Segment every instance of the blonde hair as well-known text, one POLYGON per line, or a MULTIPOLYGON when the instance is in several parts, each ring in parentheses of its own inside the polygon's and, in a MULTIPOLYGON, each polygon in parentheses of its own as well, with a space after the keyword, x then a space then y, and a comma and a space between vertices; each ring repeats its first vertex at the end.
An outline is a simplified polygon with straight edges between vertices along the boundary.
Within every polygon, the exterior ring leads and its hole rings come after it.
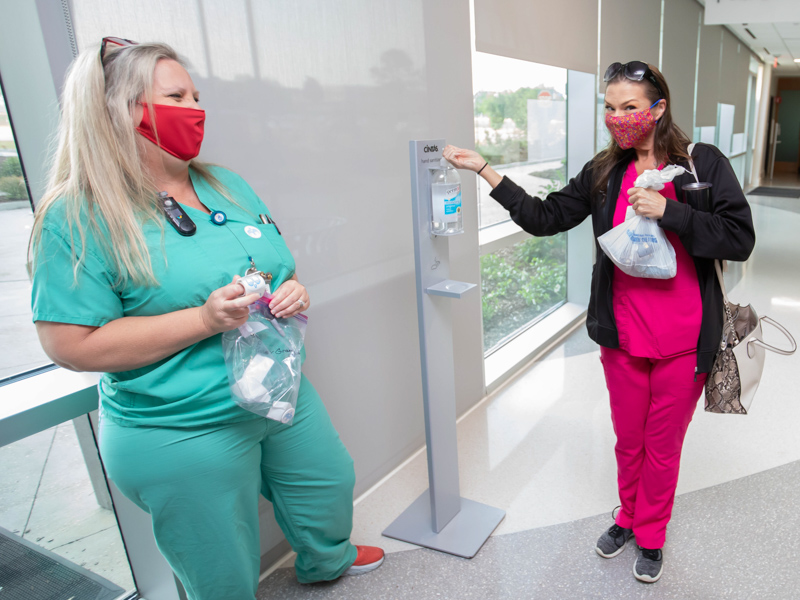
MULTIPOLYGON (((136 102, 146 97, 151 112, 152 83, 157 62, 164 59, 174 60, 185 67, 184 63, 170 46, 158 42, 115 48, 109 45, 102 61, 97 47, 81 53, 70 67, 63 90, 60 122, 47 190, 37 206, 29 248, 29 260, 34 271, 46 215, 57 204, 63 203, 73 254, 73 268, 76 278, 84 262, 86 231, 92 232, 116 271, 116 286, 129 282, 148 285, 157 284, 142 226, 151 218, 163 228, 157 206, 157 191, 143 160, 143 147, 137 137, 132 115, 136 102), (75 235, 80 239, 80 252, 75 252, 75 235), (100 229, 99 218, 105 227, 105 232, 100 229)), ((218 191, 231 200, 230 195, 204 164, 193 160, 189 165, 218 191)))

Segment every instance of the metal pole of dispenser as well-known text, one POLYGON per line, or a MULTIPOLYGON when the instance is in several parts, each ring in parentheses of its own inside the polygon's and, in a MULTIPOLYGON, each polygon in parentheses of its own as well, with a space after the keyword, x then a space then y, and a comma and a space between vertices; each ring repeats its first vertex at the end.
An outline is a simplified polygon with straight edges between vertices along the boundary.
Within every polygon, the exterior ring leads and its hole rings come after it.
POLYGON ((458 299, 474 288, 475 284, 449 280, 449 243, 447 237, 430 234, 431 210, 431 170, 438 168, 446 140, 410 141, 410 156, 417 299, 423 396, 429 482, 429 488, 416 500, 382 533, 386 536, 467 558, 474 557, 506 514, 502 510, 462 498, 459 489, 452 323, 450 299, 458 299))

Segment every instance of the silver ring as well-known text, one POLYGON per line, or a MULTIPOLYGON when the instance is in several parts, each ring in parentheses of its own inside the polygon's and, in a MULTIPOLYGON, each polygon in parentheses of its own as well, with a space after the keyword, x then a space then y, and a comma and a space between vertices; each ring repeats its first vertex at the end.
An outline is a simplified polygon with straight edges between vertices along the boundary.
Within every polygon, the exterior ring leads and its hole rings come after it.
POLYGON ((302 300, 297 300, 297 303, 301 308, 305 306, 305 302, 302 300))

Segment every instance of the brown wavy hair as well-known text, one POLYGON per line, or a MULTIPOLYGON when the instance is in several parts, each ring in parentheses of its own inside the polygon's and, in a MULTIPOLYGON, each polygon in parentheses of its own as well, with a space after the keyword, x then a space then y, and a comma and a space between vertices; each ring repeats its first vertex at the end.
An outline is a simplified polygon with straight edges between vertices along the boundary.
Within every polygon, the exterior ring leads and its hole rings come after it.
MULTIPOLYGON (((620 81, 626 81, 643 86, 645 94, 651 105, 663 98, 666 102, 666 107, 662 116, 656 124, 654 142, 654 151, 656 159, 661 163, 667 164, 688 161, 689 157, 687 147, 690 143, 690 138, 674 123, 671 113, 671 99, 668 85, 662 73, 652 65, 648 65, 663 93, 660 97, 655 85, 646 79, 638 82, 627 79, 622 70, 611 80, 607 82, 607 86, 620 81)), ((593 166, 593 189, 594 195, 600 193, 605 194, 610 173, 616 164, 624 159, 629 160, 635 158, 635 149, 631 148, 624 151, 612 136, 608 146, 596 155, 593 166)))

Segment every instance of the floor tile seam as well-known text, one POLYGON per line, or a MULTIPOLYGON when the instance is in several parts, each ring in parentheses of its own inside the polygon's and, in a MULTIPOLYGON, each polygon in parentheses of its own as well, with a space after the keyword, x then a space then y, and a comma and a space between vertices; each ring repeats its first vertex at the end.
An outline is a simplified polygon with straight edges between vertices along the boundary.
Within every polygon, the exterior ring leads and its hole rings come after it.
POLYGON ((44 461, 35 492, 31 501, 31 505, 24 527, 23 526, 21 537, 24 539, 29 526, 33 511, 34 510, 38 495, 44 477, 44 473, 48 464, 50 455, 52 451, 59 426, 53 427, 53 432, 49 447, 44 461))
POLYGON ((71 545, 110 530, 116 529, 116 525, 112 525, 105 528, 91 533, 89 534, 51 548, 48 550, 54 551, 71 545))

